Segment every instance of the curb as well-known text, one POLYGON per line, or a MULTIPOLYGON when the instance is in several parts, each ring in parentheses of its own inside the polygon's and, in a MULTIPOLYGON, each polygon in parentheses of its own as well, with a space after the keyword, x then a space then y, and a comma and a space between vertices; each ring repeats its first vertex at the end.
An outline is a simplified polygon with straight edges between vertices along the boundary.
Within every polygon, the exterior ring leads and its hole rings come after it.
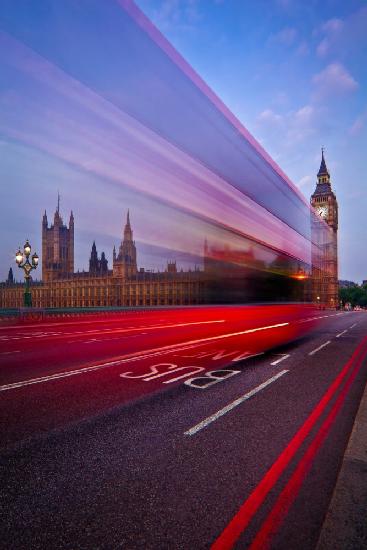
POLYGON ((342 464, 330 503, 315 550, 365 550, 367 546, 367 383, 365 388, 354 423, 352 432, 344 455, 342 464))

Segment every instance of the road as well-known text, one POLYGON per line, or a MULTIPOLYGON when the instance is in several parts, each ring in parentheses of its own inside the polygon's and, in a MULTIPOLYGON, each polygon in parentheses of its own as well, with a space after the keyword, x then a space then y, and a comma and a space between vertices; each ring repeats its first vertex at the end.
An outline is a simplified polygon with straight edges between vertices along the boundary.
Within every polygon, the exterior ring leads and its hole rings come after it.
POLYGON ((258 316, 258 308, 220 308, 169 310, 143 314, 131 313, 124 318, 85 318, 0 327, 0 402, 2 422, 2 487, 3 547, 17 549, 212 548, 311 548, 315 547, 367 376, 367 317, 365 312, 329 312, 269 307, 258 316), (297 336, 291 344, 283 342, 297 336))

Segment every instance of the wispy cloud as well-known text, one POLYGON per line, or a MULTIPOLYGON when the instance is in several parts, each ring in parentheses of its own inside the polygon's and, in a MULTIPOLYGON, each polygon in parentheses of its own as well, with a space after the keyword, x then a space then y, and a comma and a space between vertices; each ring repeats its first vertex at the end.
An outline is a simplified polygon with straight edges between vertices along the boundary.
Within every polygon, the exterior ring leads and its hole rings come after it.
POLYGON ((341 63, 331 63, 323 70, 313 76, 312 81, 315 87, 315 99, 323 99, 327 97, 346 94, 347 93, 355 91, 358 87, 358 83, 341 63))
POLYGON ((301 56, 305 56, 309 54, 310 50, 310 48, 307 42, 306 41, 302 41, 299 45, 296 50, 296 54, 301 56))
POLYGON ((346 59, 353 53, 361 51, 367 47, 367 35, 366 31, 367 25, 367 7, 364 6, 343 19, 334 17, 326 21, 314 31, 314 35, 322 37, 316 48, 316 52, 319 57, 336 56, 342 59, 346 59))
POLYGON ((275 113, 272 109, 267 109, 263 111, 258 115, 258 121, 273 126, 277 126, 282 125, 284 120, 283 116, 280 115, 275 113))
POLYGON ((338 40, 340 37, 340 33, 344 26, 343 20, 336 18, 332 18, 325 22, 321 27, 320 32, 325 34, 324 38, 320 42, 317 47, 316 52, 319 57, 325 57, 330 51, 335 40, 338 40))
POLYGON ((359 135, 361 134, 363 130, 367 128, 367 109, 359 115, 354 121, 352 125, 349 129, 349 134, 354 137, 359 135))
POLYGON ((155 24, 163 31, 168 31, 173 29, 184 30, 190 30, 194 29, 196 23, 201 19, 201 15, 198 4, 198 0, 164 0, 159 8, 154 11, 152 18, 155 24))
POLYGON ((295 0, 276 0, 276 4, 282 9, 285 11, 289 11, 290 7, 291 9, 295 3, 295 0))
POLYGON ((319 57, 323 57, 326 56, 329 50, 330 46, 329 40, 326 38, 324 38, 318 45, 316 51, 316 52, 319 57))
POLYGON ((296 29, 292 27, 286 27, 277 33, 270 36, 269 41, 271 43, 277 43, 286 46, 290 46, 294 43, 296 39, 298 34, 296 29))
POLYGON ((306 104, 298 109, 289 112, 283 115, 275 112, 271 109, 266 109, 258 115, 257 120, 260 130, 266 131, 268 138, 272 139, 278 137, 282 136, 283 142, 286 147, 303 141, 308 137, 315 133, 320 124, 322 110, 316 108, 310 104, 306 104))
POLYGON ((322 30, 326 32, 337 32, 342 29, 344 25, 343 20, 342 20, 338 18, 331 18, 322 25, 322 30))
POLYGON ((303 188, 308 187, 313 184, 315 178, 310 175, 307 175, 303 177, 297 182, 297 186, 302 189, 303 188))

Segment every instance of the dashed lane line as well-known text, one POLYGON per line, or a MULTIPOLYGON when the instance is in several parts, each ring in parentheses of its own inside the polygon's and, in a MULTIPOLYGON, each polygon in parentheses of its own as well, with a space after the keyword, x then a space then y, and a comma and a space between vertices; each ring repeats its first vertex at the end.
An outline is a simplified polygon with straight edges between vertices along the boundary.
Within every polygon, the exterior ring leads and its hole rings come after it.
POLYGON ((282 376, 290 371, 287 370, 283 370, 267 380, 252 390, 243 395, 232 402, 212 415, 208 417, 185 432, 184 431, 184 435, 188 435, 190 436, 194 435, 204 428, 217 420, 222 416, 226 414, 268 386, 282 376))
POLYGON ((298 323, 302 323, 309 322, 315 320, 327 318, 337 316, 342 314, 344 313, 337 313, 339 314, 334 314, 318 316, 313 317, 304 319, 297 321, 298 323))
POLYGON ((150 331, 158 329, 165 329, 183 327, 195 325, 203 325, 219 323, 224 323, 226 322, 223 318, 222 320, 202 321, 198 322, 180 323, 173 324, 167 325, 157 325, 138 327, 132 327, 125 329, 109 329, 100 331, 96 330, 84 331, 49 333, 33 334, 25 336, 20 336, 0 337, 0 339, 14 340, 29 339, 45 339, 51 336, 62 337, 71 336, 69 337, 84 335, 88 333, 93 333, 96 335, 100 335, 102 331, 104 335, 105 334, 114 334, 119 333, 119 334, 143 329, 150 331))
POLYGON ((283 354, 281 355, 283 356, 278 359, 270 363, 270 365, 274 366, 278 364, 283 361, 289 357, 290 357, 290 354, 283 354))
POLYGON ((326 342, 314 350, 309 353, 309 356, 312 356, 313 355, 331 343, 331 341, 328 341, 326 342))
POLYGON ((350 325, 350 329, 354 328, 358 323, 354 323, 351 327, 350 325))
POLYGON ((111 338, 93 338, 93 339, 81 342, 78 342, 72 341, 68 343, 73 343, 78 345, 81 344, 87 344, 104 342, 115 341, 120 341, 124 339, 127 339, 138 338, 143 334, 148 334, 146 333, 143 333, 139 334, 126 336, 122 336, 111 338))
POLYGON ((336 338, 339 338, 340 337, 348 331, 348 329, 345 330, 340 333, 336 335, 336 338))

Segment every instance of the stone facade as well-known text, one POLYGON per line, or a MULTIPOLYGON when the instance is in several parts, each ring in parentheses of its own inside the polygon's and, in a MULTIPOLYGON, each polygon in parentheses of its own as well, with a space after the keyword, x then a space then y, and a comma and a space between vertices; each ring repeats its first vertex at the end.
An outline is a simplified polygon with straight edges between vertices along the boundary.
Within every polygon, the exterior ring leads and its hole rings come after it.
POLYGON ((42 280, 46 282, 68 276, 74 274, 74 221, 73 212, 71 212, 69 223, 69 228, 64 224, 59 209, 60 197, 58 197, 58 203, 56 211, 54 215, 54 223, 49 228, 46 211, 45 211, 42 222, 42 280))
POLYGON ((330 307, 338 307, 338 257, 337 242, 338 220, 338 205, 336 196, 331 187, 330 175, 326 165, 323 150, 320 168, 317 177, 318 179, 315 191, 311 197, 311 205, 315 208, 317 215, 313 218, 311 235, 314 245, 312 262, 313 270, 312 274, 313 286, 313 302, 330 307))
MULTIPOLYGON (((43 253, 42 282, 34 281, 31 286, 33 306, 43 308, 108 307, 187 305, 202 303, 204 294, 203 289, 203 272, 199 270, 177 271, 176 262, 168 262, 166 272, 153 272, 142 268, 138 269, 136 248, 128 212, 123 238, 117 255, 114 249, 113 260, 113 269, 109 271, 104 252, 99 259, 95 244, 93 243, 89 265, 89 272, 73 273, 74 257, 74 222, 72 213, 68 229, 63 223, 58 207, 55 213, 53 226, 47 228, 47 217, 45 212, 42 224, 42 247, 43 253)), ((23 306, 24 283, 15 283, 9 281, 0 284, 0 308, 17 308, 23 306)))

